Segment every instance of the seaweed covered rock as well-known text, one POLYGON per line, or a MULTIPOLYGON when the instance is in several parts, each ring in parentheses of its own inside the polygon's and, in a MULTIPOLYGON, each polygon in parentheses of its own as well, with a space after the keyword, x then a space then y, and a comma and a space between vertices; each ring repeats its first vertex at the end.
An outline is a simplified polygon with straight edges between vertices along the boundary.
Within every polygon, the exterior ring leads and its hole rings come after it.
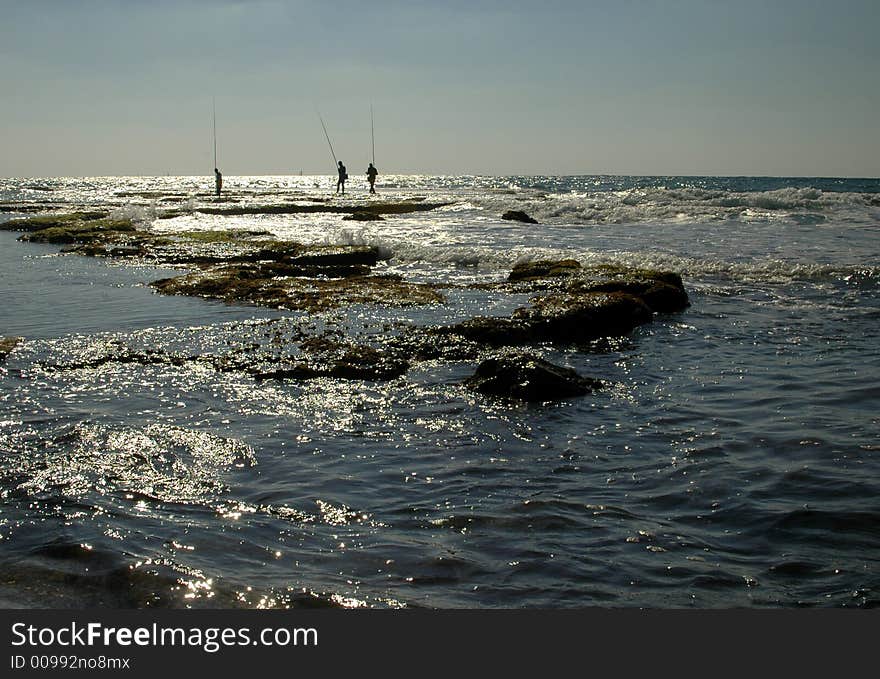
POLYGON ((342 278, 309 278, 280 275, 276 264, 221 266, 181 276, 155 281, 150 285, 163 294, 187 295, 222 300, 229 303, 243 303, 270 307, 317 312, 354 304, 376 304, 398 307, 438 303, 444 301, 443 296, 430 285, 406 282, 401 277, 392 275, 354 275, 342 278))
POLYGON ((545 291, 575 295, 600 292, 613 293, 624 293, 642 299, 653 312, 666 313, 681 311, 691 305, 680 275, 669 271, 627 268, 612 266, 603 266, 585 272, 577 260, 541 260, 517 264, 509 274, 506 282, 493 284, 497 288, 536 292, 545 291))
POLYGON ((366 274, 379 260, 378 248, 367 246, 304 245, 291 241, 275 240, 268 232, 243 230, 219 231, 196 231, 160 234, 144 231, 106 231, 91 233, 88 240, 79 238, 64 251, 90 256, 146 259, 153 265, 175 265, 207 268, 219 265, 259 265, 264 267, 266 276, 334 277, 366 274))
POLYGON ((501 217, 503 220, 516 221, 532 224, 538 224, 539 222, 524 212, 522 211, 511 210, 503 213, 501 217))
POLYGON ((124 218, 118 219, 106 217, 95 219, 72 219, 66 222, 31 230, 21 236, 20 240, 39 243, 66 244, 85 243, 104 240, 122 233, 131 233, 136 230, 130 219, 124 218))
POLYGON ((487 359, 479 364, 474 375, 465 382, 468 388, 484 394, 514 398, 529 401, 545 401, 584 395, 601 386, 600 381, 584 377, 572 369, 558 366, 530 354, 511 354, 487 359))
POLYGON ((563 260, 540 260, 517 263, 508 276, 508 281, 517 281, 570 276, 579 273, 582 269, 581 265, 577 260, 567 259, 563 260))
POLYGON ((109 213, 105 211, 84 211, 72 213, 44 215, 10 220, 0 224, 0 230, 31 232, 52 228, 62 228, 77 225, 83 222, 107 218, 109 213))
MULTIPOLYGON (((28 232, 20 238, 33 241, 68 244, 66 251, 85 255, 144 259, 155 265, 179 265, 198 269, 188 274, 155 281, 152 286, 162 293, 205 297, 230 302, 299 310, 320 311, 352 304, 379 304, 398 307, 443 302, 444 298, 433 286, 406 282, 400 276, 375 276, 369 274, 380 258, 378 248, 370 246, 338 245, 304 245, 296 242, 275 240, 266 231, 194 231, 178 233, 158 233, 136 229, 130 220, 105 218, 85 219, 78 214, 39 223, 42 228, 28 232)), ((409 205, 375 205, 375 209, 408 209, 409 205)))

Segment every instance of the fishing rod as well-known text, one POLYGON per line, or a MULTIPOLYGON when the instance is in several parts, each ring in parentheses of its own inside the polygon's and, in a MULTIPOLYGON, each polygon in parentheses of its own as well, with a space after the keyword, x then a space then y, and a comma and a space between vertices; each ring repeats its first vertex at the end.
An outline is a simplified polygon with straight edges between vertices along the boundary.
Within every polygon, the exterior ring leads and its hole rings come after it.
POLYGON ((371 102, 370 106, 371 120, 371 129, 372 151, 372 164, 375 165, 375 144, 374 127, 373 106, 371 102))
POLYGON ((338 167, 338 162, 329 137, 326 127, 322 118, 318 111, 318 116, 320 121, 332 155, 334 162, 335 166, 338 167))
POLYGON ((216 102, 215 97, 212 97, 213 123, 213 144, 214 164, 215 170, 217 167, 217 148, 216 125, 216 102))

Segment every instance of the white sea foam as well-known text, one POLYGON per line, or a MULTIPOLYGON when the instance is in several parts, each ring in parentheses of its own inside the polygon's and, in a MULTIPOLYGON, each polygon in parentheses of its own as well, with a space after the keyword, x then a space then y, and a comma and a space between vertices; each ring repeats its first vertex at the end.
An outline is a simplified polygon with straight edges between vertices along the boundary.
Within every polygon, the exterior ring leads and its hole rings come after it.
POLYGON ((325 235, 324 240, 324 244, 335 245, 370 246, 378 248, 380 259, 390 259, 392 256, 392 251, 388 244, 376 233, 366 228, 360 227, 343 227, 325 235))
POLYGON ((136 225, 142 227, 148 227, 157 217, 157 212, 155 202, 148 205, 127 204, 113 209, 110 213, 110 217, 114 219, 129 219, 136 225))

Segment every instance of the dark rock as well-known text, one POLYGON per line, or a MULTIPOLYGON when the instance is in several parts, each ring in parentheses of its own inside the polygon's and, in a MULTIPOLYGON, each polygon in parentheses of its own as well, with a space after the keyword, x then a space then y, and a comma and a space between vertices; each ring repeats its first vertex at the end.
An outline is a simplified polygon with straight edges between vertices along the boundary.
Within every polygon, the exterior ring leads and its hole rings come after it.
MULTIPOLYGON (((377 215, 388 214, 404 214, 416 212, 430 211, 449 204, 444 202, 440 203, 428 203, 420 201, 411 200, 397 203, 374 203, 366 206, 362 205, 346 205, 316 204, 309 205, 297 204, 287 204, 208 207, 201 207, 198 211, 207 214, 230 215, 269 214, 304 214, 313 213, 364 214, 368 213, 377 215)), ((177 216, 172 211, 160 217, 177 216)))
POLYGON ((601 386, 601 381, 583 377, 573 370, 555 365, 530 354, 512 354, 487 359, 478 366, 474 375, 465 382, 467 387, 484 394, 508 397, 530 401, 545 401, 584 395, 601 386))
POLYGON ((630 270, 616 275, 609 280, 595 283, 577 282, 570 287, 569 291, 573 293, 586 292, 620 292, 639 297, 655 312, 668 313, 680 311, 688 307, 690 303, 680 275, 675 272, 643 270, 630 270))
POLYGON ((293 265, 332 266, 349 266, 360 265, 373 266, 378 262, 379 256, 378 248, 370 246, 312 246, 301 254, 283 259, 287 263, 293 265))
POLYGON ((358 211, 343 217, 343 221, 358 221, 362 222, 369 221, 384 221, 384 218, 380 215, 372 212, 362 211, 358 211))
POLYGON ((554 277, 560 277, 569 276, 578 273, 582 270, 581 264, 577 261, 572 259, 564 260, 542 260, 520 263, 515 265, 508 277, 508 281, 516 281, 554 277))
POLYGON ((517 221, 532 224, 538 224, 537 220, 522 211, 515 211, 511 210, 504 213, 501 218, 505 220, 517 221))
POLYGON ((612 282, 590 286, 588 290, 594 292, 622 292, 640 298, 653 311, 659 313, 670 313, 680 311, 686 308, 690 305, 687 293, 684 289, 661 282, 645 281, 647 282, 612 282))
POLYGON ((653 312, 640 298, 624 293, 589 292, 577 294, 567 293, 547 294, 534 298, 530 306, 517 309, 511 317, 478 317, 453 325, 427 330, 435 335, 457 337, 488 346, 511 346, 547 341, 562 345, 585 345, 599 338, 624 336, 639 325, 652 321, 653 312))
POLYGON ((512 319, 528 326, 533 336, 540 340, 547 340, 559 344, 583 344, 598 338, 626 335, 639 325, 650 322, 654 316, 651 310, 640 298, 623 293, 588 292, 583 294, 550 294, 533 299, 531 306, 517 309, 513 314, 512 319))
POLYGON ((274 276, 308 278, 342 278, 369 275, 371 268, 366 265, 351 265, 347 264, 327 265, 310 265, 292 264, 284 262, 267 262, 260 264, 260 268, 265 276, 274 276))
POLYGON ((21 337, 4 337, 0 336, 0 362, 4 361, 9 354, 18 344, 21 341, 21 337))

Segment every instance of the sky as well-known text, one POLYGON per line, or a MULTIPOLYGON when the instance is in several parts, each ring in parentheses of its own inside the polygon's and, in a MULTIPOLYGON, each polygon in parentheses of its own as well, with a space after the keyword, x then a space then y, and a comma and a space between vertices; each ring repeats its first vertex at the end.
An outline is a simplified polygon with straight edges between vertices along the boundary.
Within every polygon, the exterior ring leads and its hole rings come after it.
POLYGON ((0 176, 211 175, 213 167, 213 105, 216 109, 218 164, 225 175, 332 173, 333 161, 318 116, 323 117, 335 152, 351 172, 361 173, 371 158, 371 105, 377 166, 382 173, 844 176, 880 177, 880 3, 876 0, 720 0, 440 1, 182 0, 0 0, 0 176))

